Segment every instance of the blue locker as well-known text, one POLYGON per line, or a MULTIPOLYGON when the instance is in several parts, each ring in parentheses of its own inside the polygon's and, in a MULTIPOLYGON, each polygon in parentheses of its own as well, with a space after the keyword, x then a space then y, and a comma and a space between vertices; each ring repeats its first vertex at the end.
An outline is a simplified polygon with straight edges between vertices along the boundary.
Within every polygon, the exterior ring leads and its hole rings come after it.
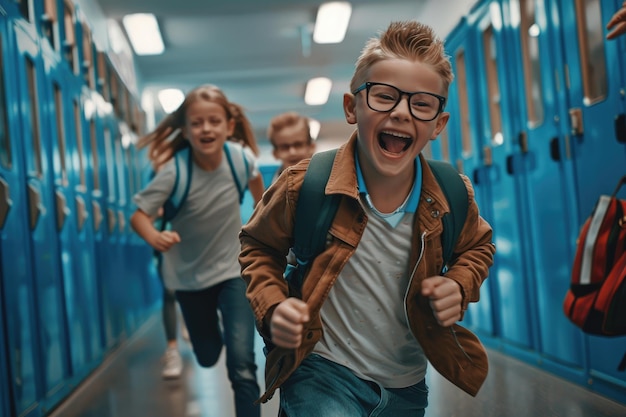
POLYGON ((11 396, 7 405, 12 401, 14 414, 18 414, 37 405, 39 377, 36 372, 40 369, 38 352, 39 336, 37 332, 36 302, 31 261, 31 248, 28 238, 28 222, 23 213, 28 213, 28 203, 25 191, 26 173, 24 163, 19 110, 14 106, 6 106, 7 98, 16 96, 17 72, 15 66, 15 34, 12 28, 13 19, 0 14, 0 38, 2 69, 1 87, 2 113, 2 138, 0 142, 0 182, 2 213, 0 221, 0 274, 2 290, 2 316, 6 318, 6 352, 8 383, 12 386, 11 390, 4 391, 6 396, 11 396))
POLYGON ((105 102, 101 94, 97 91, 99 74, 96 70, 98 56, 93 45, 91 30, 85 21, 77 18, 74 26, 78 46, 76 54, 78 61, 83 63, 76 74, 76 93, 80 98, 81 107, 80 127, 84 145, 85 165, 89 167, 88 174, 89 193, 84 197, 89 200, 89 207, 91 216, 89 224, 89 237, 95 256, 92 264, 95 269, 92 313, 94 329, 98 329, 97 335, 94 331, 91 341, 94 351, 101 355, 104 348, 113 346, 116 341, 110 300, 105 296, 111 275, 110 261, 107 257, 110 245, 109 238, 109 224, 111 220, 108 209, 109 176, 107 172, 109 155, 105 146, 105 121, 111 105, 105 102))
MULTIPOLYGON (((158 276, 145 273, 153 263, 153 249, 141 238, 134 232, 127 221, 128 244, 130 252, 127 253, 129 272, 136 278, 130 282, 126 281, 127 291, 130 296, 127 310, 132 311, 133 330, 144 322, 149 307, 155 307, 162 299, 161 292, 156 299, 149 299, 150 292, 149 287, 158 282, 158 276)), ((128 189, 129 197, 125 218, 129 219, 135 209, 131 196, 135 194, 141 187, 142 171, 145 172, 145 168, 150 167, 149 163, 145 158, 140 158, 140 154, 134 144, 138 138, 135 132, 130 129, 131 145, 126 148, 126 162, 130 180, 128 189)))
POLYGON ((555 78, 554 70, 558 65, 560 53, 553 29, 547 26, 546 11, 542 3, 529 1, 521 11, 517 2, 505 2, 503 8, 506 12, 504 22, 507 39, 508 61, 515 70, 511 72, 511 81, 506 92, 511 100, 515 100, 513 113, 516 117, 511 118, 510 134, 517 139, 517 145, 508 156, 507 167, 510 175, 517 179, 525 206, 522 208, 528 233, 519 239, 520 244, 526 243, 528 274, 530 285, 530 309, 535 312, 532 319, 536 341, 532 348, 545 360, 572 366, 582 366, 582 351, 581 340, 562 312, 562 300, 569 281, 569 264, 571 257, 571 244, 572 228, 575 211, 570 209, 575 205, 572 169, 572 163, 566 154, 559 154, 558 149, 567 139, 567 132, 559 121, 565 120, 558 94, 560 80, 555 78), (531 58, 526 61, 522 60, 523 55, 531 58))
MULTIPOLYGON (((480 159, 479 147, 475 145, 473 133, 469 128, 471 121, 478 116, 478 106, 472 105, 475 94, 473 82, 469 82, 468 73, 475 64, 472 59, 473 45, 468 41, 469 27, 464 19, 455 29, 446 40, 446 49, 451 58, 451 62, 455 78, 449 89, 449 93, 446 110, 451 114, 446 129, 451 163, 455 165, 459 171, 469 176, 473 184, 481 215, 489 221, 492 216, 488 202, 487 196, 489 192, 486 181, 483 177, 485 170, 480 159)), ((494 324, 494 293, 495 283, 492 277, 496 269, 495 265, 490 272, 491 276, 482 284, 479 303, 471 303, 462 323, 476 331, 493 337, 497 333, 494 324)))
POLYGON ((112 170, 109 176, 109 181, 114 181, 109 190, 109 200, 107 206, 108 227, 110 232, 109 242, 109 250, 106 257, 102 259, 103 268, 102 273, 109 277, 106 287, 106 296, 111 307, 112 323, 115 329, 117 343, 125 339, 130 333, 128 326, 127 313, 126 309, 129 302, 127 295, 124 276, 128 273, 130 267, 129 258, 129 246, 127 218, 125 211, 125 207, 127 203, 126 187, 128 183, 122 143, 122 137, 126 132, 121 131, 117 121, 111 116, 111 150, 113 154, 111 159, 107 158, 111 165, 107 168, 112 170))
POLYGON ((60 62, 58 55, 51 52, 46 58, 46 79, 50 80, 47 91, 50 111, 46 118, 49 124, 48 130, 55 145, 53 149, 53 163, 58 237, 61 250, 61 260, 64 277, 65 313, 67 317, 69 344, 68 349, 72 370, 72 380, 79 381, 95 368, 102 355, 99 339, 98 292, 95 267, 95 255, 88 227, 88 207, 81 195, 87 185, 84 181, 86 177, 83 163, 79 160, 84 152, 83 145, 77 142, 76 125, 78 97, 75 93, 76 81, 71 69, 64 62, 60 62))
MULTIPOLYGON (((132 273, 137 270, 137 249, 140 245, 145 251, 145 244, 131 229, 129 219, 133 211, 132 194, 133 189, 131 185, 134 180, 133 159, 131 147, 132 135, 128 126, 125 122, 121 122, 120 126, 122 134, 120 142, 115 144, 118 148, 118 163, 120 199, 118 209, 118 218, 121 235, 120 245, 118 249, 122 251, 120 255, 123 260, 124 269, 122 275, 132 273)), ((124 321, 126 330, 130 335, 137 329, 141 322, 137 300, 138 293, 136 285, 139 278, 133 273, 136 278, 135 282, 118 278, 116 290, 124 307, 124 321)))
POLYGON ((18 55, 16 61, 17 73, 23 75, 17 82, 21 117, 22 139, 24 143, 24 151, 26 174, 26 184, 29 206, 29 236, 32 247, 32 256, 34 283, 33 291, 36 295, 37 326, 36 330, 39 334, 38 352, 41 357, 40 368, 35 371, 40 376, 38 397, 45 401, 53 402, 63 388, 68 372, 67 356, 65 354, 67 336, 63 308, 62 277, 59 248, 56 236, 56 222, 52 176, 50 165, 51 141, 42 116, 45 103, 43 76, 44 72, 35 30, 27 21, 15 20, 15 30, 18 55))
POLYGON ((497 250, 497 269, 491 273, 491 278, 497 283, 494 287, 498 301, 499 313, 496 318, 499 335, 513 346, 531 350, 538 343, 533 326, 534 299, 529 295, 532 289, 527 267, 529 263, 523 246, 525 219, 522 211, 520 191, 524 186, 511 172, 509 155, 514 151, 515 145, 510 123, 512 113, 511 102, 507 94, 509 69, 504 54, 501 8, 497 2, 489 2, 475 9, 468 19, 472 22, 474 49, 478 70, 473 79, 479 87, 475 97, 483 103, 481 116, 473 118, 475 132, 483 151, 485 169, 484 175, 490 189, 489 201, 492 206, 492 217, 490 222, 494 230, 494 240, 497 250))
POLYGON ((107 247, 105 256, 100 259, 99 271, 106 280, 103 284, 103 297, 106 308, 106 324, 107 346, 111 346, 120 342, 125 332, 125 322, 124 303, 120 302, 121 293, 123 293, 123 277, 125 265, 125 231, 121 209, 120 175, 122 171, 120 165, 124 162, 118 154, 118 149, 121 149, 121 138, 118 124, 112 114, 107 115, 104 139, 105 143, 105 150, 104 157, 106 161, 107 178, 106 185, 107 202, 106 207, 107 231, 107 247))

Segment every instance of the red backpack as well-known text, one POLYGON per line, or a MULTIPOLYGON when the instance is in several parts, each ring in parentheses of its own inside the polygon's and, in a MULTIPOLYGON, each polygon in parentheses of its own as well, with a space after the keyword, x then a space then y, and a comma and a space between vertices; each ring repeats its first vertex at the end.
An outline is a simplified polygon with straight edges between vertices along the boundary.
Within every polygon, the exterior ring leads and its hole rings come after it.
MULTIPOLYGON (((596 335, 613 336, 626 335, 626 201, 616 197, 619 190, 626 182, 626 175, 619 182, 612 196, 601 195, 589 217, 585 222, 578 237, 576 253, 573 266, 570 286, 564 301, 564 311, 568 318, 585 332, 596 335)), ((619 367, 626 367, 623 360, 619 367)))

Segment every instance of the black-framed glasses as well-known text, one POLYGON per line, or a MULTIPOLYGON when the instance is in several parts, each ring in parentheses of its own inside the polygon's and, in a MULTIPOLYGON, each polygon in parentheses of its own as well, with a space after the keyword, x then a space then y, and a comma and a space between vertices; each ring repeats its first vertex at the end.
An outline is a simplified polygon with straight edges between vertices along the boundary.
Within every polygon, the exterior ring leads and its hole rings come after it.
POLYGON ((446 98, 437 94, 426 92, 405 92, 389 84, 373 82, 366 82, 351 92, 355 95, 362 90, 366 89, 366 100, 369 108, 375 111, 382 112, 391 112, 406 94, 411 115, 416 119, 423 121, 430 121, 435 119, 444 109, 446 98))

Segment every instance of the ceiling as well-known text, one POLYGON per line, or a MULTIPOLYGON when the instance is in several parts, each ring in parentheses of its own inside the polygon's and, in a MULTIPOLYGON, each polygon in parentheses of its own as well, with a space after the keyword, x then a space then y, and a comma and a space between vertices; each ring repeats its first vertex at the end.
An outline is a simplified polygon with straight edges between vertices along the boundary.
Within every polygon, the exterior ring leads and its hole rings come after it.
POLYGON ((385 28, 391 21, 415 19, 430 24, 443 39, 477 0, 352 0, 352 14, 345 40, 339 44, 313 44, 312 33, 317 9, 323 0, 96 0, 106 17, 120 21, 124 14, 149 11, 156 15, 163 34, 166 50, 162 55, 135 57, 139 87, 150 92, 163 88, 177 87, 186 92, 199 84, 210 83, 219 86, 230 100, 243 106, 255 130, 259 143, 264 144, 268 122, 273 115, 289 110, 294 110, 322 122, 318 142, 344 140, 352 130, 343 118, 342 97, 347 90, 356 60, 366 41, 385 28), (306 80, 324 75, 334 80, 328 104, 319 106, 307 106, 303 99, 306 80))

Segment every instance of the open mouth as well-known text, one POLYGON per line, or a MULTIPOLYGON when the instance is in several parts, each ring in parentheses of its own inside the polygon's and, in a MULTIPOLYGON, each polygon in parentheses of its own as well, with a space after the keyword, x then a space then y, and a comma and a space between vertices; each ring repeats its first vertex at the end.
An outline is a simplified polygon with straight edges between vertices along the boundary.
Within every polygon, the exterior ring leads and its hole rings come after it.
POLYGON ((215 141, 215 139, 213 138, 201 138, 200 141, 200 143, 205 144, 209 144, 215 141))
POLYGON ((410 136, 403 135, 398 133, 384 131, 379 134, 378 139, 379 144, 385 151, 396 154, 399 154, 406 151, 414 141, 410 136))

